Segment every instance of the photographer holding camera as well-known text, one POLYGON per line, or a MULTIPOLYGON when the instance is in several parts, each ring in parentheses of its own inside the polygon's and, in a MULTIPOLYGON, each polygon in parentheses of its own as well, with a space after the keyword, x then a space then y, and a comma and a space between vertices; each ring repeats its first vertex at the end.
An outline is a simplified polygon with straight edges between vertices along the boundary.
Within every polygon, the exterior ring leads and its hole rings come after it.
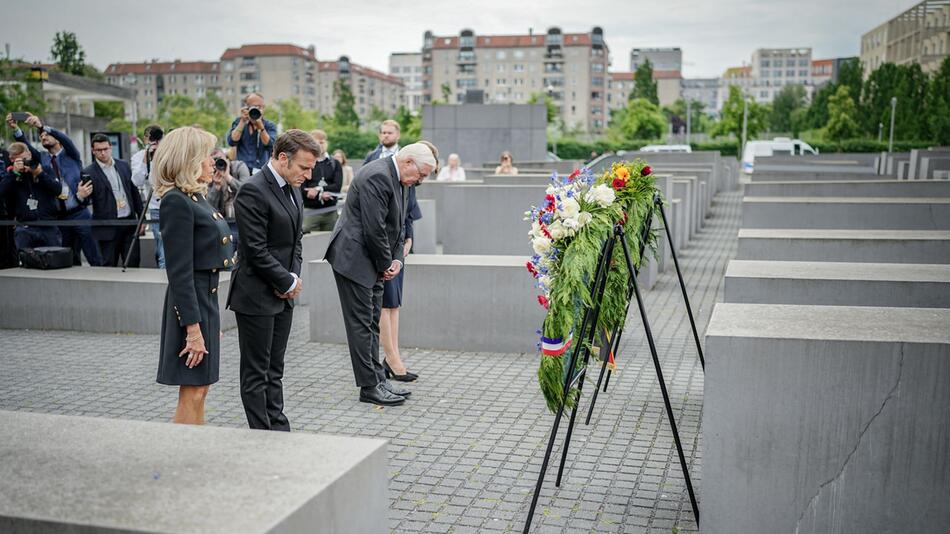
MULTIPOLYGON (((59 181, 61 189, 59 196, 59 219, 67 221, 90 221, 92 217, 89 206, 93 188, 91 179, 82 177, 82 157, 72 140, 63 132, 42 124, 40 118, 30 113, 25 113, 25 122, 38 130, 41 143, 48 153, 41 154, 40 163, 45 173, 59 181)), ((80 248, 91 266, 103 265, 97 242, 93 238, 90 226, 84 224, 76 226, 60 226, 63 246, 73 249, 74 265, 81 265, 80 248)), ((14 130, 14 138, 32 148, 29 142, 12 114, 7 114, 7 125, 14 130)))
MULTIPOLYGON (((44 171, 41 165, 39 152, 24 143, 14 142, 8 148, 9 166, 0 170, 0 199, 6 200, 11 194, 14 201, 14 212, 16 220, 20 222, 57 220, 59 211, 58 197, 61 191, 60 182, 44 171)), ((14 228, 14 239, 17 250, 45 246, 61 246, 61 234, 59 228, 52 226, 34 226, 25 225, 14 228)))
MULTIPOLYGON (((164 132, 158 124, 149 124, 144 131, 144 135, 146 142, 145 148, 134 154, 131 159, 132 182, 137 187, 147 196, 152 189, 152 182, 150 178, 151 165, 155 151, 164 136, 164 132)), ((152 194, 147 207, 148 220, 156 222, 150 226, 155 246, 155 257, 157 266, 161 269, 165 269, 165 260, 163 243, 158 222, 160 214, 160 198, 156 195, 152 194)))
POLYGON ((243 100, 243 104, 239 117, 235 119, 228 137, 228 145, 236 147, 237 151, 236 159, 245 163, 252 175, 264 168, 272 151, 273 143, 277 136, 277 129, 274 123, 263 118, 265 107, 264 99, 257 93, 249 93, 243 100))

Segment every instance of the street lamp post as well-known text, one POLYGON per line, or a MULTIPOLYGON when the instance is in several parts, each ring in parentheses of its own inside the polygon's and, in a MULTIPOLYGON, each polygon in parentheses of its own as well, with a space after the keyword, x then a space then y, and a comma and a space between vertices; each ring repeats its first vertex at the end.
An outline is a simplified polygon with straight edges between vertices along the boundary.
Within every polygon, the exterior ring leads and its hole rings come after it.
MULTIPOLYGON (((555 157, 557 157, 557 144, 556 125, 549 125, 549 127, 553 127, 551 135, 552 145, 552 151, 555 157)), ((553 85, 549 85, 545 88, 549 99, 550 97, 553 102, 555 89, 553 85)), ((545 102, 545 112, 547 112, 547 102, 545 102)))
POLYGON ((883 123, 881 122, 879 122, 879 126, 878 143, 881 143, 883 138, 883 123))
POLYGON ((739 155, 740 161, 744 154, 744 149, 746 142, 747 134, 748 112, 748 97, 744 94, 743 105, 744 103, 741 140, 740 153, 739 155))
POLYGON ((686 129, 686 144, 689 145, 691 144, 691 99, 687 99, 686 104, 687 108, 686 129))
POLYGON ((892 97, 891 102, 890 132, 889 137, 889 144, 888 151, 890 154, 893 150, 894 130, 897 99, 896 97, 892 97))

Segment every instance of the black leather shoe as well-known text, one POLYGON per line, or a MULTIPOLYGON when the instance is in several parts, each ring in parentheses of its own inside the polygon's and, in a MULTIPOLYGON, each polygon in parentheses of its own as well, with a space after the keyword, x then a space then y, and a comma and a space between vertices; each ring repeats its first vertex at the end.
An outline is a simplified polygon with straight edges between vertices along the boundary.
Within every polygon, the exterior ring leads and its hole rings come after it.
POLYGON ((393 384, 388 381, 384 381, 379 384, 384 387, 384 389, 393 394, 407 398, 411 395, 411 391, 397 386, 393 384))
POLYGON ((370 403, 385 406, 395 406, 402 405, 405 401, 405 397, 393 394, 383 387, 381 383, 371 387, 365 387, 361 388, 359 398, 360 402, 370 403))
POLYGON ((398 375, 394 373, 388 363, 384 359, 383 365, 386 378, 391 378, 394 380, 404 382, 412 382, 419 378, 417 374, 406 371, 406 373, 402 375, 398 375))

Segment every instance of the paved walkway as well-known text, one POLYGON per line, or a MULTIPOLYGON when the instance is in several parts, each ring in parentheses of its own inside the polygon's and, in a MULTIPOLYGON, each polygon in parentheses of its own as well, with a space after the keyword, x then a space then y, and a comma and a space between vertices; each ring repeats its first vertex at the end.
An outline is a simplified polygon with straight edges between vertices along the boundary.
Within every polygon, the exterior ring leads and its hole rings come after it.
MULTIPOLYGON (((285 386, 287 414, 296 431, 389 438, 391 521, 393 532, 450 532, 521 531, 552 422, 536 384, 537 355, 405 350, 404 357, 422 378, 412 386, 413 399, 402 407, 382 409, 359 403, 345 346, 309 343, 307 309, 298 310, 288 352, 285 386)), ((550 468, 534 524, 534 532, 684 532, 696 530, 657 382, 638 316, 631 315, 609 392, 600 397, 591 426, 577 425, 562 488, 554 488, 555 465, 550 468)), ((0 409, 168 422, 176 404, 175 389, 155 384, 158 336, 0 330, 0 409)), ((663 274, 645 299, 697 491, 701 486, 701 446, 699 434, 704 382, 673 269, 663 274)), ((735 255, 740 213, 740 193, 719 195, 706 227, 680 257, 702 333, 714 302, 721 298, 725 264, 735 255)), ((211 389, 208 406, 208 424, 239 427, 246 425, 238 391, 238 352, 236 329, 224 333, 221 381, 211 389)))

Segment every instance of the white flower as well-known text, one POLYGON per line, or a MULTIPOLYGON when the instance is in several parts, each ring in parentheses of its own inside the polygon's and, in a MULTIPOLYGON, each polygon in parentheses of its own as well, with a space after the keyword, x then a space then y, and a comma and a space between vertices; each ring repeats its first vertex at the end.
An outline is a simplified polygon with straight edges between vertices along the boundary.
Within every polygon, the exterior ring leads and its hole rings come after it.
POLYGON ((581 228, 591 222, 593 216, 588 212, 582 212, 578 215, 577 220, 578 224, 581 228))
POLYGON ((557 191, 557 189, 552 185, 551 185, 547 187, 546 192, 547 195, 555 195, 555 194, 557 191))
POLYGON ((574 199, 569 197, 562 200, 559 207, 558 212, 561 217, 565 219, 574 218, 576 217, 580 210, 580 204, 574 199))
POLYGON ((546 275, 542 275, 539 279, 539 284, 540 284, 544 287, 549 289, 551 286, 551 280, 550 276, 546 275))
POLYGON ((551 248, 552 244, 551 240, 547 238, 542 236, 537 236, 532 241, 532 245, 533 249, 536 254, 544 256, 551 248))
POLYGON ((573 236, 580 227, 581 226, 577 218, 569 218, 567 219, 563 219, 562 224, 566 231, 569 236, 573 236))
POLYGON ((529 232, 529 236, 533 238, 542 235, 540 223, 536 219, 532 224, 531 229, 529 232))
POLYGON ((603 208, 607 207, 613 203, 615 199, 615 193, 612 188, 605 184, 600 184, 590 189, 585 196, 586 202, 596 203, 603 208))
POLYGON ((548 231, 551 235, 554 240, 558 240, 562 239, 567 236, 566 230, 562 223, 559 219, 548 225, 548 231))

